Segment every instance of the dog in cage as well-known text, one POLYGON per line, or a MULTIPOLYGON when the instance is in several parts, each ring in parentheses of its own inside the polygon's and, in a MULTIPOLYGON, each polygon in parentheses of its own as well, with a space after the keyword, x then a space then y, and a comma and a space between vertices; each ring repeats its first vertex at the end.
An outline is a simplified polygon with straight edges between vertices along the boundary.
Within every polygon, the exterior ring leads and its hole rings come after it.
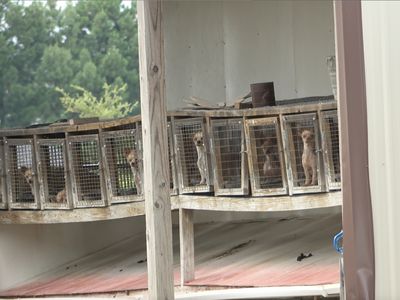
POLYGON ((199 131, 200 132, 196 132, 193 136, 193 141, 195 145, 197 152, 198 157, 197 164, 200 173, 201 179, 198 185, 202 185, 209 184, 209 179, 208 175, 207 168, 206 148, 204 143, 203 132, 199 131))
POLYGON ((67 198, 65 187, 64 189, 57 193, 55 200, 56 203, 62 203, 66 202, 67 198))
POLYGON ((31 167, 22 166, 20 169, 21 174, 24 178, 25 180, 29 185, 30 186, 32 195, 34 194, 33 181, 33 175, 34 177, 33 171, 31 167))
POLYGON ((280 165, 279 158, 277 151, 277 146, 276 139, 272 138, 266 138, 261 147, 262 150, 264 155, 263 173, 266 178, 268 179, 272 179, 273 180, 279 178, 281 175, 280 165))
POLYGON ((137 191, 138 195, 142 194, 142 182, 143 174, 141 162, 141 158, 139 157, 139 153, 134 149, 125 149, 124 151, 124 155, 127 161, 130 166, 137 191))
POLYGON ((315 152, 315 148, 314 133, 310 129, 306 129, 301 132, 301 138, 303 142, 302 164, 305 176, 305 181, 304 186, 317 185, 317 158, 315 152))

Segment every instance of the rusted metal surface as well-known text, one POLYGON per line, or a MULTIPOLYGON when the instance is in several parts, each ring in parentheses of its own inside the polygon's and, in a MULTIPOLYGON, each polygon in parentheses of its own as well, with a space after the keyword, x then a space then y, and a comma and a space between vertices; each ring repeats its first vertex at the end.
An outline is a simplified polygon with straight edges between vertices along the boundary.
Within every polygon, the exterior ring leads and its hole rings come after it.
MULTIPOLYGON (((338 256, 331 247, 331 238, 341 227, 340 215, 335 214, 323 217, 303 218, 273 219, 266 221, 239 223, 219 223, 195 225, 195 279, 186 284, 192 286, 258 287, 331 284, 339 282, 338 256), (311 257, 298 261, 297 257, 302 253, 312 253, 311 257)), ((145 289, 147 285, 145 254, 145 233, 123 241, 106 249, 48 272, 14 288, 6 291, 0 291, 0 297, 66 295, 96 293, 110 293, 145 289)), ((175 284, 179 285, 179 242, 177 227, 174 231, 174 264, 175 284)))

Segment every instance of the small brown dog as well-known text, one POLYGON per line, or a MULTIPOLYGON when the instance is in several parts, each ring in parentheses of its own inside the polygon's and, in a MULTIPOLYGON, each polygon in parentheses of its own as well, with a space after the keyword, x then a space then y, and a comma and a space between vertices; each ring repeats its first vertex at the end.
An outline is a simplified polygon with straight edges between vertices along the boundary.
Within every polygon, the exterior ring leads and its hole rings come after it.
POLYGON ((196 147, 198 157, 197 164, 200 173, 201 179, 199 185, 204 185, 209 184, 209 178, 207 170, 207 156, 206 149, 203 138, 203 133, 204 132, 200 131, 195 133, 193 137, 193 141, 196 147))
POLYGON ((272 138, 267 138, 263 143, 261 147, 265 158, 263 166, 263 172, 264 176, 268 179, 275 179, 281 176, 280 163, 277 148, 276 140, 272 138))
POLYGON ((34 194, 34 190, 33 187, 34 181, 33 181, 34 176, 32 168, 24 166, 23 165, 20 169, 20 171, 22 175, 26 181, 29 185, 30 186, 32 195, 34 194))
POLYGON ((302 165, 304 170, 305 177, 305 181, 304 186, 317 185, 317 159, 315 153, 315 146, 314 135, 311 130, 302 130, 301 136, 303 143, 302 165))
POLYGON ((143 174, 141 160, 139 156, 139 155, 135 149, 125 149, 124 151, 124 155, 131 168, 132 174, 133 172, 133 177, 137 191, 137 195, 142 194, 142 178, 143 174))

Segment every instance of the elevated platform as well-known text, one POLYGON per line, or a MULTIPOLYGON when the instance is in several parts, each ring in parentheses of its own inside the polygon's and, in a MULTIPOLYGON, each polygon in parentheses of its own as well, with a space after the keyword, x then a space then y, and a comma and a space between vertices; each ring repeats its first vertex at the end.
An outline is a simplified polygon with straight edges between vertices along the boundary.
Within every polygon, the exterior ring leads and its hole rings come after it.
MULTIPOLYGON (((342 195, 340 191, 336 192, 291 196, 257 197, 220 197, 196 195, 180 195, 171 197, 171 205, 173 210, 181 208, 199 210, 232 211, 255 212, 267 212, 290 211, 311 209, 326 208, 341 206, 342 202, 342 195)), ((42 211, 28 210, 24 211, 20 210, 0 211, 0 224, 42 224, 63 223, 84 222, 117 219, 144 215, 144 201, 139 202, 123 203, 106 207, 92 208, 85 208, 66 210, 40 210, 42 211)))
MULTIPOLYGON (((330 295, 338 292, 339 273, 338 254, 333 250, 331 240, 341 227, 341 217, 339 213, 316 218, 271 219, 266 221, 258 221, 239 223, 216 223, 195 225, 195 279, 187 284, 191 288, 188 293, 177 288, 177 298, 187 299, 187 293, 192 294, 192 299, 226 299, 226 293, 236 293, 234 299, 241 299, 254 292, 254 297, 260 290, 241 292, 241 288, 268 288, 269 293, 277 293, 281 296, 330 295), (311 257, 299 261, 298 256, 302 253, 307 254, 312 253, 311 257), (197 287, 200 298, 195 298, 197 287), (214 293, 215 297, 209 297, 214 293)), ((146 294, 147 282, 146 249, 145 234, 143 233, 120 242, 98 252, 53 269, 5 291, 0 291, 0 297, 74 296, 72 295, 101 294, 105 296, 124 294, 140 297, 146 294)), ((174 228, 174 261, 176 286, 179 282, 179 242, 178 229, 174 228)))

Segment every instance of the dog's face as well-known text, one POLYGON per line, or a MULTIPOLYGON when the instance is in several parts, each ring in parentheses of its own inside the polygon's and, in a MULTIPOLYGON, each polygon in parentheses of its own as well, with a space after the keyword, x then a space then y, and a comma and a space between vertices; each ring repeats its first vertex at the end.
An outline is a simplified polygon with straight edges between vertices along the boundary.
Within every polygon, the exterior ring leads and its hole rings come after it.
POLYGON ((201 147, 204 146, 203 134, 202 131, 198 131, 200 132, 195 133, 193 137, 193 141, 194 143, 197 147, 201 147))
POLYGON ((314 139, 314 135, 312 131, 308 130, 303 130, 301 134, 301 138, 302 138, 304 144, 308 144, 312 143, 314 139))
POLYGON ((126 159, 130 166, 134 168, 138 168, 139 163, 139 159, 137 151, 134 149, 125 149, 124 151, 124 155, 126 159))
POLYGON ((21 167, 20 171, 23 176, 28 184, 32 187, 33 187, 33 173, 32 168, 25 167, 21 167))
POLYGON ((263 143, 261 147, 263 152, 265 156, 272 154, 274 152, 275 142, 272 138, 267 138, 263 143))

